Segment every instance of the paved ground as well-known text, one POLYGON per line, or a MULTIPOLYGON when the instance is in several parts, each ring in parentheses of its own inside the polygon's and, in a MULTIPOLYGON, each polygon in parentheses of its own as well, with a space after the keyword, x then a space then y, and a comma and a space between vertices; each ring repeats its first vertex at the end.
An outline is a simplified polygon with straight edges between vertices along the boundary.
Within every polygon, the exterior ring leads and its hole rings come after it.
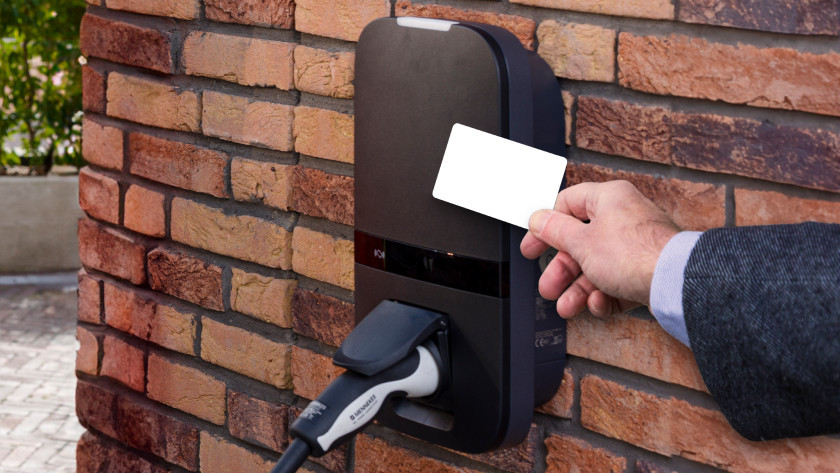
POLYGON ((66 473, 75 471, 75 444, 83 430, 76 418, 74 410, 76 292, 73 286, 61 287, 61 282, 47 281, 52 286, 32 285, 30 280, 14 282, 28 285, 0 285, 0 472, 47 472, 66 473))

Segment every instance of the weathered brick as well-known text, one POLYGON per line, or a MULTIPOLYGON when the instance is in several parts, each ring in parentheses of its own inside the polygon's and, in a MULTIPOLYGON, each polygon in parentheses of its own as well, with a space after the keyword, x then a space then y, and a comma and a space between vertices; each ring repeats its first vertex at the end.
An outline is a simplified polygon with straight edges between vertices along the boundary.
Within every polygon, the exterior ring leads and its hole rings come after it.
POLYGON ((459 21, 476 22, 493 25, 506 29, 516 36, 525 48, 532 50, 536 25, 536 21, 525 17, 478 10, 462 9, 441 5, 431 5, 415 4, 407 0, 400 0, 396 2, 395 12, 398 17, 405 16, 435 18, 459 21))
POLYGON ((306 33, 351 41, 357 41, 362 30, 370 22, 381 17, 386 17, 390 15, 390 0, 296 0, 295 19, 295 29, 302 32, 306 33))
POLYGON ((82 102, 84 111, 96 113, 105 113, 106 108, 105 87, 105 74, 88 65, 82 66, 82 89, 83 93, 82 102))
POLYGON ((335 237, 302 227, 296 227, 293 233, 292 242, 292 266, 295 272, 322 281, 352 290, 354 289, 354 259, 353 242, 335 237))
POLYGON ((356 473, 369 473, 418 472, 433 471, 437 473, 477 473, 476 470, 461 467, 435 459, 423 456, 416 452, 390 444, 383 440, 374 438, 364 434, 356 436, 355 454, 356 464, 355 469, 356 473))
POLYGON ((645 320, 627 316, 619 316, 604 320, 585 314, 568 321, 567 350, 569 354, 615 366, 664 381, 685 386, 696 390, 707 391, 691 350, 665 332, 655 320, 645 320))
POLYGON ((718 100, 735 104, 805 111, 829 115, 840 116, 840 93, 834 80, 840 73, 840 53, 813 54, 786 48, 762 48, 741 44, 736 46, 677 35, 667 37, 643 36, 623 33, 619 35, 618 58, 620 84, 628 88, 661 95, 671 95, 709 100, 718 100))
POLYGON ((725 192, 723 186, 665 178, 660 178, 643 174, 612 170, 601 166, 586 164, 571 164, 567 169, 568 184, 572 185, 583 182, 601 182, 618 179, 626 180, 632 183, 644 194, 661 208, 683 229, 702 230, 723 226, 725 222, 725 192))
POLYGON ((117 181, 105 175, 93 171, 85 166, 80 172, 78 177, 79 193, 79 205, 90 217, 115 224, 119 224, 119 186, 117 181))
MULTIPOLYGON (((645 460, 637 459, 635 463, 635 473, 669 473, 669 470, 659 466, 651 462, 645 460)), ((676 473, 678 472, 670 471, 670 473, 676 473)))
POLYGON ((680 2, 679 20, 684 22, 714 25, 792 34, 835 35, 840 34, 840 4, 835 0, 806 0, 802 1, 780 0, 714 0, 685 0, 680 2))
POLYGON ((331 174, 315 169, 296 166, 292 170, 292 208, 301 213, 320 218, 325 218, 332 221, 349 225, 353 225, 354 219, 354 179, 350 177, 331 174))
POLYGON ((101 371, 102 376, 110 377, 137 391, 143 392, 145 387, 145 366, 144 351, 110 335, 106 335, 104 339, 102 364, 101 371))
POLYGON ((135 284, 142 284, 146 281, 145 264, 145 247, 124 234, 113 229, 102 226, 88 219, 81 219, 78 225, 79 246, 80 258, 84 266, 102 271, 127 280, 135 284))
POLYGON ((126 75, 112 71, 108 76, 107 95, 107 111, 108 115, 156 127, 193 132, 200 132, 201 112, 200 100, 196 92, 180 89, 161 80, 126 75))
POLYGON ((579 147, 595 151, 637 159, 667 163, 671 162, 671 145, 672 137, 669 111, 659 107, 647 107, 623 101, 613 101, 597 97, 579 96, 578 102, 575 131, 576 143, 579 147))
POLYGON ((262 0, 205 0, 206 10, 206 15, 209 20, 232 23, 237 23, 288 29, 292 27, 294 19, 295 4, 294 0, 276 0, 269 2, 262 0))
POLYGON ((76 455, 77 473, 112 473, 122 472, 145 473, 169 473, 168 469, 152 463, 147 460, 116 446, 111 442, 105 442, 89 432, 84 432, 77 445, 76 455))
POLYGON ((274 465, 273 461, 268 460, 257 454, 206 432, 202 431, 201 436, 200 459, 200 468, 202 473, 258 472, 268 473, 274 465))
POLYGON ((156 248, 148 254, 149 274, 149 281, 151 288, 217 311, 224 310, 222 291, 222 268, 188 255, 162 248, 156 248))
POLYGON ((316 398, 327 386, 345 370, 333 365, 331 358, 297 346, 293 346, 291 352, 291 373, 295 394, 311 400, 316 398))
POLYGON ((117 170, 121 170, 123 165, 123 131, 114 127, 101 125, 86 117, 83 122, 82 133, 82 152, 85 159, 89 163, 98 166, 117 170))
POLYGON ((349 52, 335 52, 299 45, 294 50, 294 85, 297 90, 314 94, 333 97, 351 99, 354 95, 354 71, 355 53, 349 52))
POLYGON ((562 382, 556 394, 550 400, 536 408, 536 411, 562 418, 571 419, 574 402, 575 379, 570 369, 566 368, 564 374, 562 382))
POLYGON ((84 380, 78 379, 76 383, 75 400, 75 410, 80 423, 86 428, 98 431, 113 438, 118 438, 116 430, 117 424, 114 410, 116 398, 114 393, 84 380))
POLYGON ((172 239, 194 247, 276 268, 291 269, 291 235, 286 229, 269 221, 250 216, 238 216, 226 215, 222 210, 181 198, 177 198, 172 201, 170 231, 172 239))
POLYGON ((92 332, 81 326, 77 326, 76 334, 76 338, 79 344, 76 354, 76 361, 75 370, 95 376, 99 375, 99 342, 97 338, 92 332))
POLYGON ((832 202, 788 196, 777 192, 735 188, 735 211, 736 225, 740 226, 751 225, 768 225, 798 223, 808 221, 814 221, 830 223, 840 223, 840 202, 832 202))
POLYGON ((294 111, 294 128, 295 150, 300 153, 321 158, 348 163, 354 163, 354 129, 353 116, 333 111, 304 106, 297 106, 294 111))
POLYGON ((173 417, 159 412, 157 405, 153 408, 145 403, 141 404, 126 397, 118 397, 116 401, 116 418, 118 425, 119 440, 131 447, 151 453, 168 461, 192 471, 198 471, 198 429, 173 417))
POLYGON ((291 351, 288 345, 276 342, 239 328, 225 325, 208 318, 202 318, 201 357, 205 360, 231 370, 282 389, 289 388, 291 380, 290 372, 291 356, 291 351))
POLYGON ((78 317, 79 321, 97 324, 101 323, 101 284, 99 280, 91 276, 83 269, 78 272, 78 317))
POLYGON ((200 0, 109 0, 107 6, 111 9, 128 11, 145 14, 168 17, 186 20, 197 19, 200 11, 200 0))
POLYGON ((587 472, 624 473, 628 461, 622 457, 601 448, 596 448, 584 441, 567 435, 549 435, 545 441, 547 452, 547 473, 576 472, 587 472))
POLYGON ((203 96, 203 130, 205 135, 239 143, 264 147, 281 151, 289 151, 293 150, 292 129, 294 106, 258 101, 252 101, 248 98, 207 91, 203 96))
POLYGON ((234 267, 231 285, 230 301, 231 309, 254 317, 263 321, 287 328, 291 326, 291 307, 292 295, 296 286, 296 281, 289 279, 277 279, 253 273, 248 273, 234 267))
POLYGON ((462 454, 465 456, 486 464, 492 465, 505 471, 516 473, 531 473, 534 469, 538 439, 542 437, 540 429, 533 423, 525 439, 518 445, 513 447, 485 452, 480 454, 462 454))
POLYGON ((293 52, 295 45, 290 43, 205 32, 193 31, 186 39, 183 48, 182 61, 186 74, 215 78, 250 86, 270 86, 285 90, 293 89, 293 52))
POLYGON ((229 391, 227 402, 228 416, 228 424, 230 432, 233 436, 254 444, 280 452, 286 448, 288 441, 288 426, 289 406, 284 404, 277 404, 252 397, 244 393, 233 391, 229 391))
POLYGON ((82 52, 85 56, 99 57, 111 61, 145 68, 165 73, 171 72, 173 64, 171 40, 168 33, 153 29, 141 27, 127 23, 111 20, 87 14, 82 18, 80 32, 80 44, 82 52))
POLYGON ((130 333, 141 338, 148 339, 147 333, 149 327, 153 321, 157 305, 152 301, 140 296, 133 290, 110 283, 105 281, 104 294, 105 320, 108 325, 122 331, 130 333))
POLYGON ((162 183, 193 191, 205 193, 218 197, 228 197, 224 177, 228 157, 225 153, 180 142, 154 137, 140 133, 130 133, 129 138, 129 154, 131 162, 130 172, 162 183))
POLYGON ((267 162, 236 158, 231 161, 231 187, 234 198, 239 201, 260 203, 283 210, 288 210, 291 198, 292 186, 290 175, 290 166, 267 162))
POLYGON ((573 124, 572 113, 576 100, 575 96, 567 91, 562 91, 561 94, 564 105, 564 114, 565 136, 565 142, 567 146, 573 144, 571 140, 573 124))
POLYGON ((580 80, 606 82, 613 82, 615 78, 615 50, 616 32, 599 26, 583 24, 563 23, 552 20, 547 20, 542 22, 537 30, 537 35, 539 42, 538 53, 549 65, 558 77, 580 80))
POLYGON ((197 369, 172 362, 159 355, 151 354, 148 360, 148 380, 147 389, 149 398, 191 414, 208 421, 220 425, 224 424, 226 416, 226 384, 197 369))
POLYGON ((831 471, 840 461, 840 440, 823 437, 757 442, 749 442, 734 431, 719 412, 695 406, 681 400, 661 397, 628 388, 620 384, 593 376, 586 376, 581 383, 581 424, 588 429, 667 456, 681 456, 690 460, 715 466, 733 473, 745 473, 801 471, 831 471))
POLYGON ((124 212, 124 227, 154 237, 163 237, 166 231, 165 224, 164 195, 141 186, 131 185, 125 193, 124 212))
POLYGON ((564 10, 568 10, 615 16, 654 19, 674 19, 674 6, 671 0, 627 0, 621 1, 599 0, 595 1, 589 0, 510 0, 512 3, 564 10))
POLYGON ((182 312, 166 305, 157 304, 155 314, 155 318, 148 328, 147 339, 152 342, 166 348, 190 355, 196 355, 194 346, 196 338, 197 323, 195 314, 182 312))
POLYGON ((673 162, 677 165, 714 172, 740 175, 778 182, 834 191, 840 191, 840 134, 826 130, 774 125, 769 122, 707 114, 690 114, 672 113, 671 118, 673 130, 673 162))
POLYGON ((332 346, 339 346, 355 326, 354 305, 329 296, 298 287, 295 288, 292 303, 292 325, 295 331, 301 335, 315 339, 332 346))

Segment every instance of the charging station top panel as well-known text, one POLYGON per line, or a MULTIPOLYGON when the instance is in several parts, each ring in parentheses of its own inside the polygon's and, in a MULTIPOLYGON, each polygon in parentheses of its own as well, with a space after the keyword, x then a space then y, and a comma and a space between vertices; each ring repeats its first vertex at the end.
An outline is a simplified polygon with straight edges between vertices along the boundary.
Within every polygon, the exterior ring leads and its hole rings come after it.
POLYGON ((505 227, 503 223, 434 199, 432 192, 452 125, 458 123, 501 136, 506 136, 507 77, 500 72, 500 59, 494 45, 479 32, 463 25, 452 24, 448 31, 402 26, 393 21, 379 20, 366 27, 357 47, 355 103, 356 177, 355 183, 356 229, 372 235, 421 247, 492 261, 506 261, 507 255, 505 227))

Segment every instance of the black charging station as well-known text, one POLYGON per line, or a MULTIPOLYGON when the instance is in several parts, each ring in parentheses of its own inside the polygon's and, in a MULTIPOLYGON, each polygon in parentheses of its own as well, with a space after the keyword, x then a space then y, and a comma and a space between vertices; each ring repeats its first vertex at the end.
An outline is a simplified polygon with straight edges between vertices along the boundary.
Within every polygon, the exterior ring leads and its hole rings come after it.
MULTIPOLYGON (((366 26, 357 45, 355 76, 355 302, 357 326, 333 358, 337 365, 347 367, 349 377, 375 376, 415 350, 437 363, 439 381, 433 392, 407 393, 411 387, 383 397, 370 387, 359 395, 358 407, 348 407, 341 415, 353 416, 377 406, 376 420, 388 427, 450 449, 473 453, 513 446, 522 441, 530 430, 534 406, 549 400, 561 383, 565 362, 565 321, 555 314, 553 303, 538 297, 539 264, 522 256, 518 249, 525 230, 433 198, 432 191, 452 127, 456 122, 555 154, 564 155, 564 112, 559 83, 547 65, 506 30, 489 25, 416 18, 382 18, 366 26)), ((326 402, 314 401, 292 427, 292 436, 305 436, 329 407, 326 402)))

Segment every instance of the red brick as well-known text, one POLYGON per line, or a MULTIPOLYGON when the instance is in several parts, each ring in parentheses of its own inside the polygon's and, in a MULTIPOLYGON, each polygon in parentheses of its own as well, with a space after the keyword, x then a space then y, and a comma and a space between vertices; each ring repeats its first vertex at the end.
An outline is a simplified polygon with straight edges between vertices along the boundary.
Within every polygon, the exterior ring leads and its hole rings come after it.
POLYGON ((194 303, 209 309, 220 311, 224 310, 222 291, 222 268, 194 257, 174 251, 162 248, 156 248, 148 254, 149 274, 149 280, 151 288, 194 303))
POLYGON ((286 328, 291 327, 291 315, 292 295, 297 284, 293 279, 277 279, 233 268, 233 274, 231 284, 230 303, 231 309, 254 317, 260 320, 286 328))
POLYGON ((326 344, 338 347, 355 326, 354 305, 323 294, 301 288, 299 286, 295 288, 292 303, 292 325, 296 333, 315 339, 326 344))
POLYGON ((114 409, 117 396, 112 392, 89 382, 80 379, 76 381, 75 404, 75 410, 80 423, 88 429, 92 429, 114 438, 118 438, 116 419, 114 409))
POLYGON ((390 15, 390 1, 384 0, 296 0, 295 23, 295 29, 304 33, 352 41, 357 41, 362 30, 370 22, 381 17, 386 17, 390 15))
POLYGON ((616 32, 612 30, 598 26, 585 24, 563 23, 552 20, 547 20, 541 23, 537 31, 537 35, 539 42, 538 54, 546 61, 558 77, 580 80, 606 82, 613 82, 615 78, 615 52, 616 32))
POLYGON ((196 355, 195 346, 197 326, 196 315, 183 312, 167 305, 157 304, 154 319, 147 327, 148 331, 141 331, 139 336, 166 348, 190 355, 196 355))
POLYGON ((225 423, 226 413, 226 384, 197 369, 172 362, 156 354, 150 354, 148 361, 148 394, 149 398, 216 424, 221 425, 225 423))
POLYGON ((105 320, 108 325, 122 331, 135 334, 139 331, 132 327, 148 325, 153 320, 156 304, 140 296, 132 290, 106 282, 104 287, 105 313, 105 320))
POLYGON ((129 138, 129 153, 131 164, 130 169, 131 173, 173 186, 189 190, 208 194, 218 197, 228 197, 224 178, 228 157, 225 153, 180 142, 150 136, 140 133, 130 133, 129 138))
POLYGON ((133 346, 124 341, 108 335, 106 335, 104 339, 102 366, 101 371, 102 376, 110 377, 137 391, 143 392, 145 387, 145 367, 144 352, 140 349, 133 346))
POLYGON ((158 406, 153 407, 146 403, 138 403, 126 397, 118 397, 116 403, 116 418, 118 426, 118 439, 129 446, 155 455, 191 471, 198 471, 198 463, 199 433, 197 428, 168 415, 161 413, 158 406))
POLYGON ((76 338, 79 344, 76 354, 76 361, 75 370, 94 376, 99 375, 99 341, 93 333, 81 326, 77 326, 76 334, 76 338))
POLYGON ((198 248, 275 268, 291 269, 291 236, 289 231, 271 221, 245 215, 228 215, 221 209, 207 206, 190 200, 176 198, 172 201, 170 231, 173 240, 198 248))
POLYGON ((105 74, 88 65, 84 65, 82 71, 83 111, 104 114, 106 109, 105 86, 105 74))
MULTIPOLYGON (((637 459, 635 463, 635 473, 667 473, 670 471, 651 462, 645 460, 641 460, 637 459)), ((669 473, 678 473, 672 471, 669 473)))
POLYGON ((200 131, 201 115, 202 111, 198 94, 194 91, 184 90, 174 86, 168 81, 143 77, 131 76, 111 71, 108 76, 107 93, 107 115, 151 126, 176 130, 195 132, 200 131))
POLYGON ((354 179, 350 177, 330 174, 320 170, 295 166, 292 170, 292 208, 300 213, 348 225, 353 225, 354 219, 354 179))
POLYGON ((281 389, 289 388, 291 384, 290 368, 291 360, 291 351, 289 345, 279 343, 243 329, 222 324, 211 319, 202 317, 201 354, 202 359, 281 389))
POLYGON ((293 255, 292 260, 292 266, 295 272, 322 281, 352 290, 354 289, 354 261, 353 242, 338 238, 303 227, 296 227, 293 233, 292 242, 293 255))
POLYGON ((290 174, 291 166, 273 163, 234 158, 231 164, 231 186, 234 198, 239 201, 260 203, 283 210, 288 210, 291 198, 292 186, 290 174))
POLYGON ((609 154, 628 157, 636 159, 667 163, 671 162, 671 148, 672 136, 670 122, 670 112, 664 108, 640 106, 629 102, 613 101, 597 97, 579 96, 575 125, 576 144, 582 148, 609 154))
POLYGON ((115 446, 110 442, 104 441, 89 432, 85 432, 77 444, 76 456, 78 473, 115 473, 122 472, 145 473, 169 473, 168 469, 154 464, 123 449, 115 446))
POLYGON ((536 411, 562 418, 572 419, 572 410, 574 403, 575 379, 570 369, 566 368, 564 374, 562 382, 556 394, 550 400, 536 408, 536 411))
POLYGON ((201 432, 200 464, 202 473, 260 472, 269 473, 275 462, 264 458, 260 455, 206 432, 201 432))
POLYGON ((102 226, 90 220, 82 219, 79 223, 79 248, 82 264, 87 267, 105 272, 130 281, 134 284, 142 284, 146 281, 145 266, 145 247, 124 234, 113 229, 102 226))
POLYGON ((83 122, 82 133, 82 152, 85 160, 89 163, 98 166, 117 170, 121 170, 123 165, 123 131, 114 127, 101 125, 86 117, 83 122))
POLYGON ((364 434, 356 436, 355 455, 356 464, 354 470, 359 473, 424 472, 449 473, 477 473, 476 470, 461 467, 435 459, 423 456, 417 452, 393 445, 383 440, 374 438, 364 434))
POLYGON ((572 185, 583 182, 601 182, 618 179, 626 180, 632 183, 644 194, 661 208, 682 228, 692 230, 703 230, 723 226, 725 221, 724 207, 725 197, 723 186, 672 179, 614 170, 599 166, 587 164, 570 164, 567 170, 568 185, 572 185))
POLYGON ((751 225, 766 225, 798 223, 808 221, 814 221, 830 223, 840 223, 840 202, 832 202, 788 196, 779 192, 763 191, 735 188, 735 207, 736 225, 740 226, 751 225))
POLYGON ((325 159, 348 163, 354 163, 354 129, 353 116, 333 111, 303 106, 297 106, 294 111, 294 128, 295 150, 300 153, 325 159))
POLYGON ((203 95, 203 118, 202 127, 205 135, 243 144, 258 146, 281 151, 289 151, 293 150, 292 129, 294 106, 261 101, 253 101, 249 98, 207 91, 203 95))
POLYGON ((78 319, 83 322, 98 324, 101 323, 101 306, 102 297, 101 281, 91 276, 83 269, 78 272, 78 319))
POLYGON ((124 227, 151 236, 159 238, 165 236, 165 212, 164 205, 165 195, 137 185, 131 185, 125 193, 124 214, 124 227))
POLYGON ((840 10, 836 1, 807 0, 802 1, 780 0, 743 1, 739 0, 685 0, 680 3, 679 20, 684 22, 715 25, 791 34, 830 35, 837 36, 840 32, 840 10))
POLYGON ((288 441, 288 426, 289 406, 284 404, 277 404, 252 397, 247 394, 235 391, 229 391, 227 400, 228 418, 228 424, 231 435, 248 442, 280 452, 286 448, 288 441))
POLYGON ((435 18, 457 21, 475 22, 493 25, 506 29, 516 36, 525 48, 533 50, 534 35, 536 28, 536 22, 532 19, 514 15, 502 14, 486 11, 465 9, 458 9, 453 7, 440 5, 429 5, 415 4, 406 0, 400 0, 396 2, 395 12, 398 17, 405 16, 435 18))
POLYGON ((200 0, 109 0, 107 6, 111 9, 129 11, 144 14, 176 18, 186 20, 198 19, 200 8, 200 0))
POLYGON ((88 167, 84 167, 79 174, 79 202, 80 206, 90 217, 115 224, 119 224, 119 186, 117 181, 105 175, 93 171, 88 167))
POLYGON ((582 440, 567 435, 550 435, 544 440, 548 451, 546 460, 548 465, 546 473, 585 472, 624 473, 628 460, 604 449, 594 447, 582 440))
POLYGON ((171 41, 167 33, 122 22, 105 19, 97 16, 86 14, 82 19, 80 33, 80 42, 82 53, 86 56, 93 56, 124 64, 141 67, 165 73, 171 72, 173 64, 171 41))
POLYGON ((262 0, 205 0, 206 10, 206 15, 209 20, 232 23, 237 23, 288 29, 292 27, 294 19, 295 4, 294 0, 276 0, 268 3, 262 0))
POLYGON ((653 19, 673 19, 675 9, 671 0, 626 0, 618 2, 609 0, 510 0, 511 3, 563 10, 568 10, 605 15, 653 19))
POLYGON ((762 48, 741 44, 736 46, 710 42, 705 39, 674 35, 668 37, 638 36, 623 32, 619 37, 618 58, 620 84, 628 88, 661 95, 671 95, 709 100, 718 100, 735 104, 804 111, 836 116, 840 116, 840 94, 835 79, 840 73, 840 53, 813 54, 786 48, 762 48))
POLYGON ((588 375, 581 383, 581 423, 585 428, 666 456, 680 456, 690 460, 711 465, 733 473, 758 473, 800 471, 832 471, 840 461, 840 440, 823 437, 757 442, 751 442, 738 435, 719 412, 698 407, 681 400, 661 397, 628 388, 617 383, 588 375))
POLYGON ((274 41, 204 32, 192 32, 185 41, 181 60, 187 74, 215 78, 250 86, 270 86, 285 90, 293 89, 293 43, 274 41))
POLYGON ((293 346, 291 352, 291 373, 295 394, 311 400, 316 398, 327 386, 345 370, 332 364, 331 358, 297 346, 293 346))
POLYGON ((335 52, 298 45, 294 50, 294 85, 297 90, 314 94, 333 97, 351 99, 354 95, 354 73, 355 53, 349 52, 335 52))

